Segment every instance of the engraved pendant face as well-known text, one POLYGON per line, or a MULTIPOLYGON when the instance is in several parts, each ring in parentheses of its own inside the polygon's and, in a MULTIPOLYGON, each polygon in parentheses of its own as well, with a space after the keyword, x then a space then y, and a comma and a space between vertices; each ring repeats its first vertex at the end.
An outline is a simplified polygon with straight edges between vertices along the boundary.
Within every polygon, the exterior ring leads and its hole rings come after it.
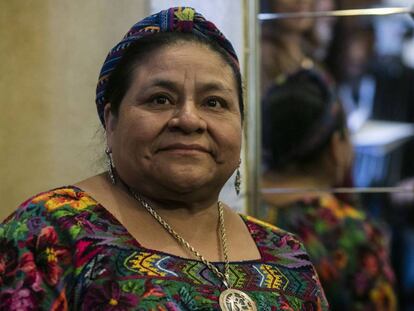
POLYGON ((220 294, 219 301, 221 310, 226 311, 257 311, 256 305, 252 299, 245 293, 239 290, 229 288, 224 291, 220 294))

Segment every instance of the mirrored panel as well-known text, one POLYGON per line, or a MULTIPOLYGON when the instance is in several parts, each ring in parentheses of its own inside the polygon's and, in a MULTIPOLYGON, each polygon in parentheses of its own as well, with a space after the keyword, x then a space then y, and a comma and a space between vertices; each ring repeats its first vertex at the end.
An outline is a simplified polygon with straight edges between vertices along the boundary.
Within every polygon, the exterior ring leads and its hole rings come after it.
POLYGON ((414 1, 397 1, 270 0, 261 2, 260 29, 261 65, 260 69, 261 87, 262 133, 261 218, 295 233, 305 241, 309 254, 323 261, 317 261, 320 276, 328 285, 328 296, 335 292, 335 278, 350 264, 361 269, 353 275, 361 280, 347 280, 348 287, 333 305, 344 305, 346 310, 355 310, 358 297, 363 300, 377 290, 361 284, 375 281, 364 273, 369 270, 384 280, 383 303, 390 305, 387 310, 407 310, 414 307, 414 37, 414 21, 409 13, 414 1), (396 278, 394 294, 384 288, 393 282, 387 267, 394 271, 396 278), (381 260, 384 253, 390 256, 389 265, 381 260), (327 252, 326 244, 331 252, 328 259, 320 254, 327 252), (349 245, 360 245, 354 249, 349 245))

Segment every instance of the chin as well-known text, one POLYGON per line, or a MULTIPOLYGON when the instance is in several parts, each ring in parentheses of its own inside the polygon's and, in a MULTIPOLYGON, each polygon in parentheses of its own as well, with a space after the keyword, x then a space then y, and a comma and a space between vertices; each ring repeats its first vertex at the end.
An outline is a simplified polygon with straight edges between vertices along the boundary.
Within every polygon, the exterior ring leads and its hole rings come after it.
POLYGON ((187 184, 191 185, 191 184, 200 182, 205 179, 209 179, 214 177, 217 172, 215 167, 209 163, 201 163, 198 161, 194 161, 189 160, 185 161, 170 161, 161 165, 157 167, 158 175, 166 179, 170 182, 187 184), (167 176, 167 178, 164 177, 167 176))
POLYGON ((168 175, 169 177, 162 180, 165 187, 176 193, 184 195, 190 194, 195 195, 205 193, 209 198, 215 192, 219 193, 221 189, 225 182, 220 178, 218 178, 212 174, 212 171, 208 172, 205 172, 201 174, 189 174, 188 172, 185 174, 174 174, 168 175))
POLYGON ((178 190, 183 190, 179 192, 184 192, 193 191, 199 188, 203 187, 203 185, 208 184, 210 183, 212 179, 208 178, 207 174, 171 174, 165 181, 174 188, 178 190))
POLYGON ((200 165, 200 163, 178 163, 170 161, 169 163, 164 163, 167 164, 158 166, 154 175, 160 184, 174 192, 183 194, 200 191, 206 191, 211 193, 216 191, 220 191, 222 187, 231 175, 231 172, 226 170, 228 169, 218 168, 216 164, 210 165, 203 164, 205 165, 200 165))

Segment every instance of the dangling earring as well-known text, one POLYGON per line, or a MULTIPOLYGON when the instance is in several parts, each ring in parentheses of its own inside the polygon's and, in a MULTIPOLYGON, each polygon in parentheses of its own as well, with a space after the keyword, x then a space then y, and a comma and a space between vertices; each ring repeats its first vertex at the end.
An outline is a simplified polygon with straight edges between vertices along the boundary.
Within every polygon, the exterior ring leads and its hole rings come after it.
POLYGON ((237 196, 238 195, 240 194, 241 186, 241 177, 240 168, 241 160, 240 158, 238 169, 237 167, 236 173, 234 185, 237 196))
POLYGON ((105 152, 107 156, 107 160, 108 174, 113 185, 114 184, 115 186, 116 182, 115 174, 115 169, 112 158, 112 154, 111 150, 107 147, 105 150, 105 152))

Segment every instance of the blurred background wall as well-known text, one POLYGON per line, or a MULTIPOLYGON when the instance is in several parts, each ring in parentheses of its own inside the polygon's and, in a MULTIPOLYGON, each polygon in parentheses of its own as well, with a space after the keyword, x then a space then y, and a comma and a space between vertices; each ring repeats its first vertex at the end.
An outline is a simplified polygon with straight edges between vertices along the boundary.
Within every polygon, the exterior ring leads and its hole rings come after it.
POLYGON ((35 193, 59 186, 72 183, 103 170, 101 163, 104 148, 103 137, 95 109, 94 99, 96 82, 100 68, 108 51, 124 34, 131 24, 148 14, 148 1, 124 0, 120 1, 106 0, 18 0, 14 1, 0 0, 0 56, 1 60, 0 91, 1 97, 0 130, 0 220, 12 211, 24 200, 35 193))

